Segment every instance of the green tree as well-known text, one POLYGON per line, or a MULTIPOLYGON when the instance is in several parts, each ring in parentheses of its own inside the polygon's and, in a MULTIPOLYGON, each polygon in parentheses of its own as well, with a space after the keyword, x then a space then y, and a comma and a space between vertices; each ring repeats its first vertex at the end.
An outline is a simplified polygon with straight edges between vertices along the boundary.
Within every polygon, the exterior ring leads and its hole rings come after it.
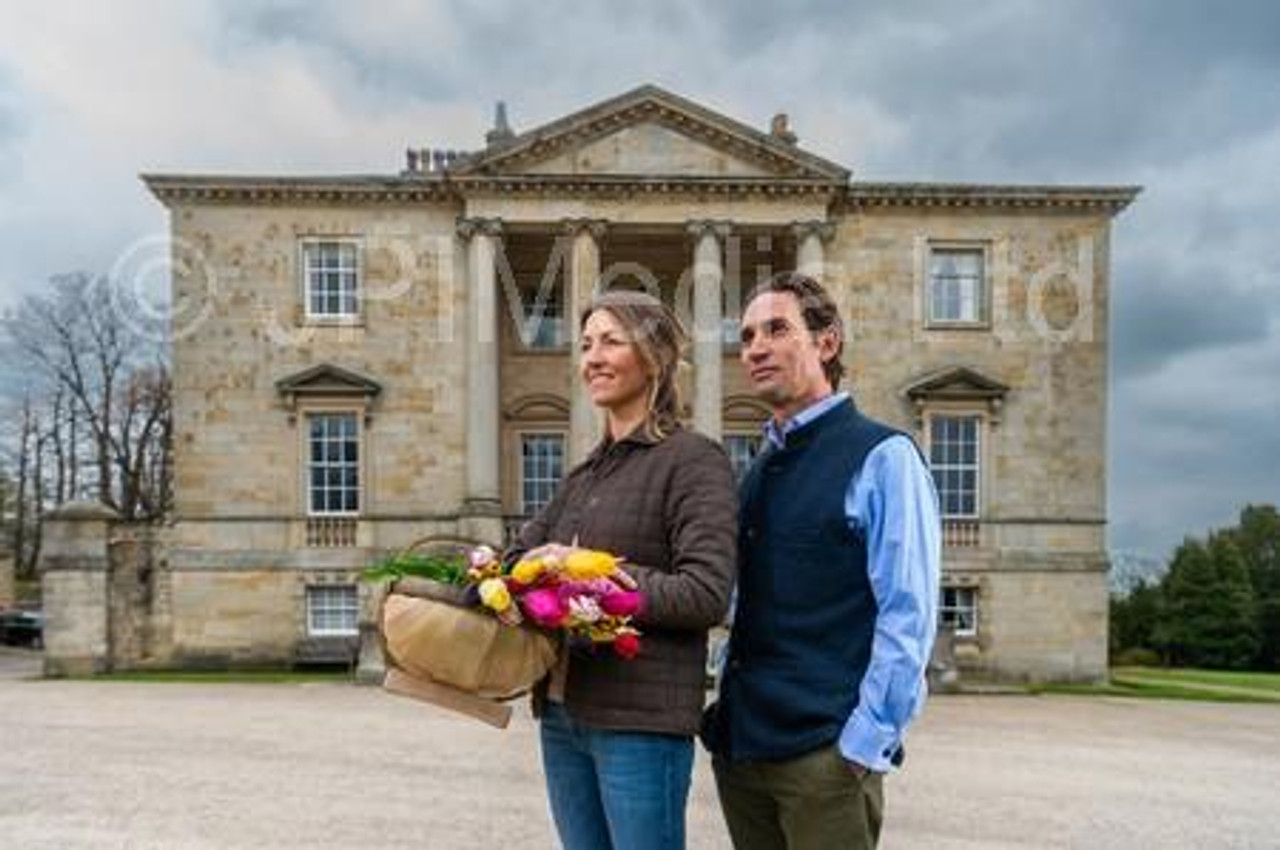
POLYGON ((1201 637, 1212 614, 1209 599, 1214 581, 1214 569, 1207 549, 1201 541, 1188 537, 1177 549, 1161 586, 1164 603, 1163 614, 1153 636, 1158 647, 1175 666, 1188 666, 1196 663, 1201 637))
POLYGON ((1253 589, 1244 560, 1231 534, 1210 534, 1208 544, 1189 538, 1178 548, 1162 588, 1165 604, 1154 639, 1175 665, 1236 669, 1249 668, 1257 654, 1258 636, 1253 589))
POLYGON ((1231 532, 1246 566, 1256 602, 1256 630, 1258 638, 1258 650, 1255 661, 1257 668, 1280 670, 1280 513, 1274 505, 1249 506, 1242 510, 1238 527, 1231 532))
POLYGON ((1208 548, 1215 575, 1214 591, 1210 599, 1213 616, 1208 620, 1200 649, 1203 666, 1235 669, 1249 669, 1257 656, 1259 640, 1256 609, 1256 599, 1248 569, 1232 534, 1211 534, 1208 548))
POLYGON ((1156 633, 1163 614, 1163 602, 1160 584, 1143 581, 1138 582, 1126 596, 1112 595, 1111 602, 1110 648, 1113 656, 1126 650, 1142 649, 1157 650, 1156 633))

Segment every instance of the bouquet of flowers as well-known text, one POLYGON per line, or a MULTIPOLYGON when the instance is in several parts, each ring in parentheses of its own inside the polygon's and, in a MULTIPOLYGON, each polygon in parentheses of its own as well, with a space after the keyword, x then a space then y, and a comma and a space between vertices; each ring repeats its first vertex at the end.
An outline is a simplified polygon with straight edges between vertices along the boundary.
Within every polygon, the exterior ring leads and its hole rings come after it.
MULTIPOLYGON (((622 559, 603 551, 573 548, 563 555, 537 550, 507 568, 492 547, 480 545, 453 556, 430 557, 408 553, 399 554, 364 572, 365 579, 398 581, 411 592, 417 578, 457 588, 449 602, 477 606, 492 613, 503 625, 514 626, 527 622, 543 630, 563 633, 575 645, 610 644, 615 654, 624 659, 634 658, 640 651, 639 632, 630 622, 642 607, 642 596, 633 580, 621 567, 622 559)), ((444 598, 438 590, 433 596, 444 598)))
POLYGON ((461 712, 503 728, 511 717, 511 708, 498 704, 526 692, 554 666, 558 646, 553 634, 565 635, 571 644, 610 645, 617 656, 628 660, 639 653, 639 633, 630 623, 643 601, 633 579, 620 568, 620 560, 607 552, 544 546, 507 568, 491 547, 482 546, 435 555, 416 553, 413 547, 365 571, 365 580, 390 583, 379 612, 379 628, 388 669, 384 688, 461 712))
POLYGON ((639 631, 630 624, 642 607, 642 597, 634 580, 621 567, 621 559, 606 552, 573 548, 563 555, 535 552, 514 564, 506 572, 493 550, 482 546, 469 552, 468 579, 476 584, 480 601, 507 625, 516 625, 526 620, 543 629, 563 631, 574 644, 587 645, 609 644, 616 655, 624 659, 634 658, 640 651, 639 631))

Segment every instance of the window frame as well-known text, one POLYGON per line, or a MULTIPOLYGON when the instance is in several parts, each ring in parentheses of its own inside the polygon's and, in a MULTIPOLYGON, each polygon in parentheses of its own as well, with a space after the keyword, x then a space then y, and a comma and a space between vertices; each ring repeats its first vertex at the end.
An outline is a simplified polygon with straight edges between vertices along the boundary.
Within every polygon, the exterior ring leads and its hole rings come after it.
POLYGON ((318 583, 306 586, 304 597, 306 632, 309 637, 350 637, 359 635, 360 609, 359 586, 354 583, 318 583), (351 620, 350 628, 340 625, 335 627, 317 626, 316 614, 321 612, 345 618, 349 612, 351 620), (344 597, 340 605, 318 608, 314 603, 317 598, 324 594, 342 591, 344 597), (349 611, 345 598, 348 591, 350 595, 349 611))
POLYGON ((363 410, 338 407, 318 407, 302 410, 301 448, 303 462, 301 466, 302 487, 301 491, 307 517, 339 517, 356 518, 362 516, 366 503, 365 459, 367 453, 364 441, 363 410), (354 510, 317 510, 313 506, 312 452, 312 420, 321 417, 349 417, 354 421, 355 429, 354 441, 356 449, 354 465, 356 476, 355 494, 356 506, 354 510))
MULTIPOLYGON (((987 466, 985 455, 986 447, 986 418, 983 414, 968 410, 935 409, 928 412, 926 442, 929 465, 939 500, 940 517, 944 522, 948 520, 975 521, 981 520, 984 514, 983 503, 986 490, 984 477, 987 466), (935 458, 936 433, 939 419, 968 420, 974 422, 973 483, 973 513, 948 513, 943 487, 939 479, 938 463, 935 458)), ((962 473, 967 467, 961 462, 947 464, 947 472, 955 468, 962 473)))
POLYGON ((573 339, 572 318, 568 313, 568 299, 567 284, 562 273, 556 269, 552 282, 547 306, 554 306, 558 312, 544 313, 539 321, 558 320, 560 324, 558 340, 553 344, 545 345, 535 344, 540 336, 536 334, 526 340, 526 331, 534 320, 533 313, 547 279, 546 272, 513 273, 503 298, 510 321, 503 321, 503 334, 511 342, 514 353, 522 355, 563 355, 569 352, 573 339))
POLYGON ((754 432, 735 430, 729 430, 722 433, 722 444, 729 459, 734 472, 736 481, 741 482, 750 466, 759 455, 764 446, 764 437, 758 430, 754 432), (754 442, 754 446, 744 467, 740 471, 735 465, 735 457, 730 445, 730 440, 750 440, 754 442))
POLYGON ((947 617, 950 612, 952 616, 952 634, 958 638, 972 638, 978 635, 980 619, 980 594, 976 586, 944 584, 939 590, 938 613, 938 627, 948 627, 947 617), (958 624, 959 618, 967 612, 969 617, 969 626, 962 628, 958 624), (970 603, 967 608, 958 601, 961 594, 969 596, 970 603), (953 594, 953 604, 947 605, 947 592, 953 594))
POLYGON ((568 474, 568 444, 569 436, 568 431, 554 428, 529 428, 516 430, 516 500, 519 516, 533 517, 548 504, 562 485, 568 474), (542 507, 531 510, 526 502, 526 483, 525 450, 526 440, 552 438, 559 441, 560 449, 560 478, 553 486, 549 497, 542 507))
MULTIPOLYGON (((357 324, 362 321, 364 313, 364 247, 362 238, 355 236, 334 236, 302 236, 298 241, 298 258, 301 287, 302 309, 301 313, 305 322, 313 324, 357 324), (354 296, 355 307, 353 312, 314 312, 312 306, 313 286, 311 261, 312 251, 323 245, 348 246, 354 248, 354 262, 351 270, 354 280, 354 296)), ((346 271, 340 264, 336 271, 339 275, 346 271)), ((338 296, 341 302, 341 290, 338 296)))
POLYGON ((982 330, 991 328, 993 278, 991 265, 992 257, 991 242, 979 240, 931 240, 927 242, 922 272, 923 278, 923 307, 924 323, 927 328, 944 330, 953 329, 966 330, 973 329, 982 330), (935 256, 941 253, 962 254, 975 254, 979 257, 980 267, 977 281, 979 290, 974 300, 976 313, 976 318, 940 318, 934 315, 935 285, 934 264, 935 256))

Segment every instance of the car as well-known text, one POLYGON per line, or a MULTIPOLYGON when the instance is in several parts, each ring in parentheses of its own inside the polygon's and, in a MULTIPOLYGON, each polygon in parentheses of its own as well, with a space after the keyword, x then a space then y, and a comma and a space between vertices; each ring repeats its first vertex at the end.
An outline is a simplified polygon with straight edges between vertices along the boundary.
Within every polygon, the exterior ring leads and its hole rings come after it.
POLYGON ((15 646, 27 646, 40 649, 43 645, 43 628, 44 620, 42 612, 23 610, 0 611, 0 644, 15 646))

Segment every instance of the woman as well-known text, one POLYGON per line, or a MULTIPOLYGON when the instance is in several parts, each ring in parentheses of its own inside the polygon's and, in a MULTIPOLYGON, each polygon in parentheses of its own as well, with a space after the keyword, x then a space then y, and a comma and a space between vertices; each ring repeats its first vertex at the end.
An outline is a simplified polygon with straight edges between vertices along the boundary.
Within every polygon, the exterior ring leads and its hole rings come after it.
POLYGON ((590 456, 570 472, 554 500, 524 528, 510 557, 551 553, 563 555, 575 545, 621 555, 644 596, 644 606, 634 622, 642 632, 640 656, 624 661, 610 651, 570 650, 535 695, 534 709, 541 718, 541 745, 552 814, 565 850, 623 850, 684 847, 685 813, 694 755, 693 742, 703 704, 707 630, 725 616, 736 563, 736 506, 731 468, 723 449, 712 440, 681 428, 676 374, 685 333, 670 310, 653 297, 633 292, 608 292, 582 314, 580 375, 594 404, 606 413, 606 434, 590 456))

